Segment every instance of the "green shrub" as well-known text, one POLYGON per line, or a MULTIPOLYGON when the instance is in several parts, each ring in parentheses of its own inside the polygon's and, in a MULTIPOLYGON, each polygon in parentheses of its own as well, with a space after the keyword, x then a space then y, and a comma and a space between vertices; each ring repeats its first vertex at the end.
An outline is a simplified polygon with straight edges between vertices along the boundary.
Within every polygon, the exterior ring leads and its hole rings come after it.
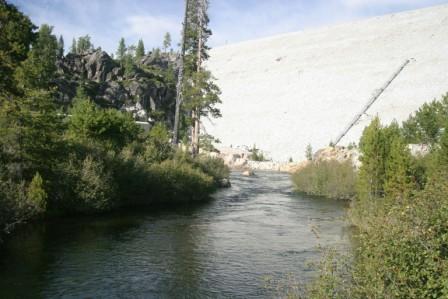
POLYGON ((211 157, 205 155, 201 155, 195 158, 194 163, 195 167, 199 169, 204 173, 212 177, 214 181, 215 185, 219 186, 222 182, 224 180, 229 178, 230 171, 228 167, 224 163, 224 162, 221 158, 217 158, 211 157))
POLYGON ((261 150, 257 148, 255 144, 254 144, 252 148, 249 150, 251 153, 248 158, 253 161, 266 161, 266 158, 261 150))
POLYGON ((28 187, 24 181, 16 183, 11 180, 3 181, 0 180, 0 233, 4 232, 9 233, 16 225, 34 218, 45 212, 47 195, 43 187, 43 181, 39 174, 36 174, 28 187))
POLYGON ((173 155, 173 148, 170 141, 171 135, 164 125, 159 123, 152 127, 148 135, 144 145, 144 152, 143 156, 146 162, 151 163, 159 163, 165 160, 170 159, 173 155))
POLYGON ((333 160, 328 161, 321 161, 309 164, 295 173, 292 177, 296 190, 310 195, 323 196, 330 198, 341 199, 351 199, 355 194, 356 173, 350 161, 342 162, 343 163, 333 160))
POLYGON ((205 174, 200 170, 195 168, 189 164, 173 160, 168 160, 158 164, 151 165, 149 169, 150 177, 148 182, 149 186, 149 192, 148 197, 150 201, 163 202, 192 201, 196 201, 205 199, 216 189, 212 177, 205 174))

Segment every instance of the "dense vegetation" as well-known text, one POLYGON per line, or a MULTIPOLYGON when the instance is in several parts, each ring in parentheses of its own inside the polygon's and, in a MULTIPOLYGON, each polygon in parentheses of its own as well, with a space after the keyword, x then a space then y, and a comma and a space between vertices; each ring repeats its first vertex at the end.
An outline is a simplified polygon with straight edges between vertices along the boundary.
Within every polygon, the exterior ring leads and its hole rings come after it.
POLYGON ((305 292, 307 298, 448 298, 448 130, 448 94, 441 99, 424 105, 401 126, 395 123, 384 127, 376 117, 364 131, 359 144, 362 164, 358 174, 357 187, 357 195, 350 210, 350 219, 357 228, 354 252, 352 257, 344 258, 333 253, 322 261, 320 277, 305 292), (407 146, 408 142, 424 143, 430 146, 429 154, 412 157, 407 146))
POLYGON ((329 161, 318 161, 309 163, 299 171, 293 174, 292 179, 297 191, 310 195, 320 196, 337 199, 352 199, 355 194, 356 173, 352 165, 351 161, 339 162, 335 160, 331 160, 329 161))
MULTIPOLYGON (((228 170, 220 160, 199 156, 192 158, 188 153, 180 152, 170 144, 171 135, 163 121, 155 124, 148 133, 144 133, 129 114, 117 110, 101 108, 94 104, 81 84, 70 110, 70 118, 63 114, 55 102, 56 88, 53 83, 56 70, 56 58, 63 53, 63 40, 52 35, 52 26, 42 25, 36 33, 36 26, 14 6, 0 0, 0 18, 2 26, 0 39, 0 232, 8 232, 18 223, 38 217, 57 214, 84 213, 95 213, 110 210, 122 206, 148 204, 157 202, 168 203, 205 199, 228 174, 228 170)), ((83 51, 93 47, 87 35, 72 46, 72 51, 83 51)))

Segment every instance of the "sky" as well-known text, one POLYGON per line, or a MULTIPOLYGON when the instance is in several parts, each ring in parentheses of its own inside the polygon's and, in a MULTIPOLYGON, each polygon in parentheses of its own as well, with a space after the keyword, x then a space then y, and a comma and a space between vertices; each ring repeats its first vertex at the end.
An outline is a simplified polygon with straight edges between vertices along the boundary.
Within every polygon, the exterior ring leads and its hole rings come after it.
MULTIPOLYGON (((138 39, 143 39, 147 50, 156 47, 161 47, 165 32, 170 32, 173 38, 173 48, 179 41, 184 5, 184 0, 24 0, 8 0, 30 17, 37 26, 46 23, 54 26, 54 34, 64 36, 67 51, 73 38, 89 34, 95 46, 111 53, 115 52, 120 38, 124 37, 128 45, 137 43, 138 39)), ((210 24, 213 34, 208 42, 212 47, 284 33, 319 27, 381 15, 443 4, 448 4, 448 0, 210 0, 209 14, 210 24)))

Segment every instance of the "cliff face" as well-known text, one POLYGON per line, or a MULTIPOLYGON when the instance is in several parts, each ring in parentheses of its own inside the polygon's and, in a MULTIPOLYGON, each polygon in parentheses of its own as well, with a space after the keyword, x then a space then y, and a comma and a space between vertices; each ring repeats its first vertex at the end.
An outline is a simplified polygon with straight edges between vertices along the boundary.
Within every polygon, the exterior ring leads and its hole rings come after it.
POLYGON ((150 118, 156 120, 163 120, 170 126, 173 122, 174 104, 176 94, 173 69, 174 57, 168 54, 149 54, 143 57, 136 67, 131 71, 126 72, 124 67, 114 60, 105 51, 98 50, 82 54, 69 54, 57 61, 58 77, 55 83, 57 85, 59 102, 65 106, 70 104, 76 94, 77 87, 81 84, 85 87, 86 91, 98 105, 105 107, 111 107, 132 112, 136 120, 146 121, 150 118))

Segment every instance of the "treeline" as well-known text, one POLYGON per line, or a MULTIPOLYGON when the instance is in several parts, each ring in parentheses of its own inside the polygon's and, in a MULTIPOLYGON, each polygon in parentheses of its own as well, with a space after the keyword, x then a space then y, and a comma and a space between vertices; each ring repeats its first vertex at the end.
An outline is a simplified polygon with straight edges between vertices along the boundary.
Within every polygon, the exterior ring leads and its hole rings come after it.
POLYGON ((359 144, 362 165, 359 170, 356 187, 356 194, 349 212, 352 223, 356 226, 354 255, 349 260, 334 256, 322 263, 321 275, 307 291, 307 298, 444 298, 448 296, 448 109, 448 95, 444 95, 441 100, 425 104, 400 127, 397 122, 385 127, 376 117, 364 131, 359 144), (412 156, 408 143, 426 144, 429 151, 412 156))
POLYGON ((61 111, 55 103, 56 90, 52 83, 56 72, 56 61, 61 44, 53 34, 51 26, 42 25, 36 33, 36 26, 13 5, 0 0, 0 22, 2 26, 0 39, 0 231, 9 232, 18 223, 43 216, 76 213, 97 213, 123 206, 159 203, 172 204, 177 202, 206 199, 228 174, 228 170, 220 160, 199 156, 192 158, 190 154, 178 150, 170 144, 171 134, 162 123, 156 123, 148 133, 143 132, 128 113, 112 109, 101 109, 90 100, 81 83, 68 116, 61 111))

